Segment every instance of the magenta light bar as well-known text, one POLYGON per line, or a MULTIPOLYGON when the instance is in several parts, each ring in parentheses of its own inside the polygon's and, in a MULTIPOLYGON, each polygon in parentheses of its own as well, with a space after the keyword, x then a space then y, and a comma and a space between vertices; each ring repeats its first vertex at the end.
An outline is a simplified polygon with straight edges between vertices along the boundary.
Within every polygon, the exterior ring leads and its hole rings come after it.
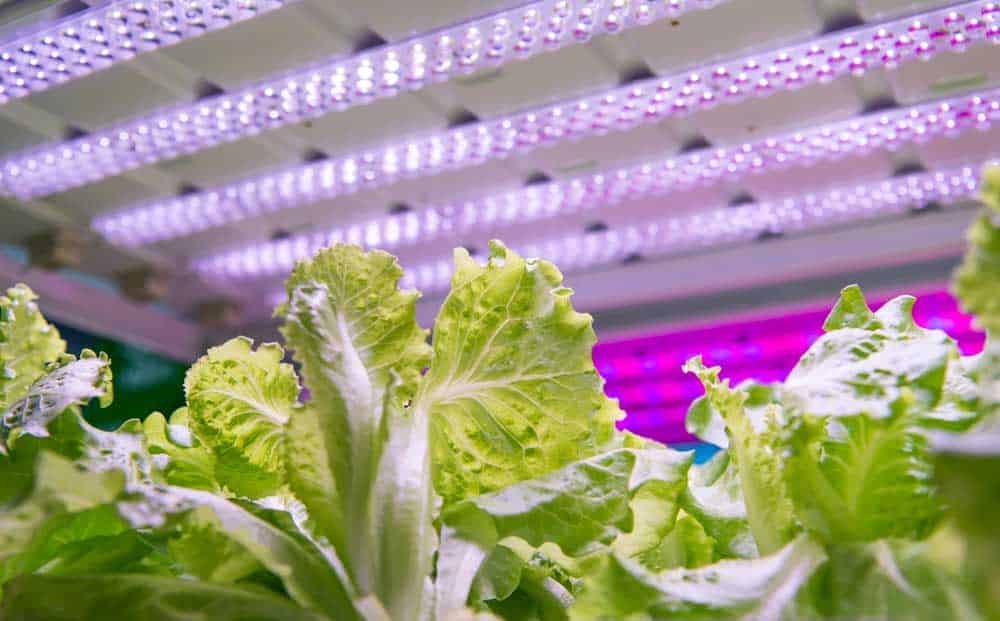
MULTIPOLYGON (((199 260, 197 266, 226 271, 223 266, 270 264, 275 274, 290 268, 288 248, 297 247, 317 249, 334 239, 390 249, 445 237, 461 237, 507 225, 513 225, 607 206, 646 197, 663 195, 726 178, 732 181, 743 176, 791 166, 808 166, 820 160, 848 157, 974 129, 985 130, 1000 120, 1000 88, 986 92, 867 116, 726 148, 710 149, 563 180, 441 206, 427 206, 410 213, 386 217, 353 226, 242 247, 199 260)), ((128 230, 140 234, 158 229, 167 211, 128 222, 128 230)), ((125 227, 118 220, 100 220, 97 228, 115 243, 124 242, 119 231, 125 227)))
POLYGON ((21 199, 33 198, 78 186, 142 166, 354 106, 361 105, 475 71, 589 40, 595 34, 613 33, 694 10, 710 8, 723 0, 591 0, 582 3, 566 0, 541 0, 344 58, 338 58, 194 103, 183 105, 103 129, 81 139, 45 146, 0 163, 0 189, 21 199))
MULTIPOLYGON (((674 255, 723 245, 751 241, 765 234, 796 233, 893 215, 933 202, 949 205, 974 197, 977 191, 979 165, 934 172, 922 173, 822 192, 810 193, 777 201, 733 207, 721 207, 684 216, 652 220, 645 223, 603 232, 563 237, 522 245, 518 249, 523 255, 542 257, 555 263, 565 271, 581 270, 611 263, 635 254, 651 257, 674 255)), ((405 285, 430 293, 439 292, 449 287, 452 265, 451 259, 442 259, 409 269, 404 277, 405 285)), ((232 278, 237 273, 247 276, 263 273, 266 264, 245 264, 223 275, 232 278)))
MULTIPOLYGON (((270 212, 381 186, 400 180, 468 166, 568 140, 633 127, 752 96, 762 96, 833 78, 848 72, 861 73, 872 67, 891 67, 908 58, 928 58, 944 50, 961 51, 973 43, 1000 39, 997 3, 973 2, 924 15, 865 27, 757 56, 738 58, 666 78, 654 78, 608 92, 505 117, 398 142, 334 159, 269 173, 183 197, 174 197, 134 206, 96 219, 94 228, 116 244, 138 245, 175 238, 270 212)), ((808 131, 783 138, 801 142, 787 147, 788 153, 775 153, 773 163, 732 150, 728 153, 706 152, 674 165, 697 167, 697 174, 712 176, 783 163, 783 159, 798 161, 837 156, 838 149, 861 151, 871 148, 863 144, 837 144, 846 131, 854 142, 866 142, 862 130, 880 133, 872 138, 890 144, 897 140, 892 126, 876 127, 881 121, 915 125, 914 134, 897 139, 919 138, 919 132, 948 131, 948 123, 965 123, 954 110, 919 108, 825 127, 831 137, 808 131), (697 158, 721 162, 715 171, 703 167, 697 158), (929 119, 907 119, 905 114, 914 112, 929 119), (828 145, 812 146, 817 140, 828 145)), ((957 107, 970 105, 965 97, 944 103, 957 107)), ((751 146, 761 153, 775 150, 764 143, 751 146)), ((41 184, 63 181, 32 176, 41 184)), ((66 167, 65 175, 90 174, 66 167)))
POLYGON ((262 15, 285 5, 289 0, 119 0, 75 14, 48 27, 8 42, 0 42, 0 104, 46 90, 59 84, 82 77, 147 52, 167 46, 262 15))

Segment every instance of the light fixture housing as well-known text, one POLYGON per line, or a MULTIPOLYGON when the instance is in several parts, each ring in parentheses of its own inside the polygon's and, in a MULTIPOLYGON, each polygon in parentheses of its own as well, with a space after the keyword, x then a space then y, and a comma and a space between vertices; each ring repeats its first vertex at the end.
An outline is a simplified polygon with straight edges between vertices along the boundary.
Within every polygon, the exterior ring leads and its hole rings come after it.
POLYGON ((144 53, 172 45, 264 14, 284 6, 294 0, 116 0, 67 17, 41 29, 0 44, 0 104, 41 92, 58 85, 96 72, 144 53))
MULTIPOLYGON (((320 162, 273 171, 190 195, 157 200, 127 207, 99 217, 93 223, 94 229, 116 244, 136 246, 180 237, 273 212, 386 185, 396 181, 458 169, 569 140, 623 130, 750 97, 761 97, 833 78, 848 72, 862 73, 874 67, 891 68, 905 59, 930 57, 945 50, 962 51, 970 45, 990 40, 1000 41, 999 9, 995 3, 974 2, 909 18, 867 26, 763 54, 740 57, 665 78, 653 78, 606 92, 496 119, 403 140, 320 162)), ((696 174, 708 176, 781 162, 754 163, 767 155, 768 145, 756 145, 759 154, 729 154, 723 157, 702 154, 706 161, 720 161, 716 171, 695 162, 683 165, 700 169, 696 174)), ((773 153, 775 158, 807 159, 812 151, 841 148, 864 149, 864 145, 846 144, 812 147, 808 144, 787 147, 787 153, 773 153)), ((851 140, 865 140, 849 122, 827 130, 852 133, 851 140)), ((873 137, 890 145, 895 139, 890 127, 878 129, 885 137, 873 137)), ((831 142, 830 138, 803 131, 801 140, 831 142)), ((943 110, 944 123, 965 123, 948 110, 943 110)), ((927 131, 939 130, 931 119, 927 131)))
POLYGON ((24 200, 62 191, 146 165, 184 155, 347 108, 390 97, 458 76, 588 40, 597 34, 617 32, 698 9, 706 9, 726 0, 589 0, 580 4, 565 0, 537 0, 514 8, 348 56, 335 58, 193 103, 176 106, 102 129, 80 139, 45 146, 13 157, 0 164, 0 191, 24 200))
MULTIPOLYGON (((466 237, 502 226, 510 226, 606 207, 653 196, 659 196, 724 181, 735 185, 746 176, 793 167, 807 167, 822 161, 856 157, 882 149, 893 151, 903 146, 970 131, 986 131, 1000 121, 1000 88, 983 92, 877 113, 729 147, 711 148, 510 191, 437 206, 424 206, 406 213, 386 216, 369 222, 240 247, 196 260, 197 268, 236 277, 244 273, 266 275, 289 271, 294 261, 295 249, 311 253, 326 245, 340 241, 389 249, 429 242, 446 237, 466 237)), ((161 221, 151 215, 137 222, 102 221, 98 229, 115 243, 128 243, 120 231, 145 231, 151 236, 161 221)))

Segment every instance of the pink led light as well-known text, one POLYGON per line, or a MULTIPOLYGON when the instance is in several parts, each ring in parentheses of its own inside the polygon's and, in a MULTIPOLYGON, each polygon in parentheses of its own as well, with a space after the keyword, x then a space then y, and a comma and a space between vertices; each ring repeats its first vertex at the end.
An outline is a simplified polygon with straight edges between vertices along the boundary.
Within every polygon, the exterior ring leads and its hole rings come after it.
MULTIPOLYGON (((752 96, 762 96, 878 66, 891 68, 905 59, 930 57, 946 49, 961 51, 971 44, 1000 38, 1000 25, 995 23, 1000 10, 995 3, 973 2, 922 16, 870 26, 754 57, 739 58, 664 79, 651 79, 611 91, 494 120, 389 144, 373 150, 262 175, 195 194, 136 205, 97 219, 93 227, 115 244, 138 245, 179 237, 258 215, 390 184, 400 179, 428 175, 607 131, 621 130, 710 107, 721 101, 735 101, 752 96)), ((943 107, 921 106, 777 138, 780 144, 758 143, 662 162, 679 170, 658 172, 665 183, 669 175, 686 184, 697 174, 706 180, 764 167, 808 162, 892 145, 996 121, 996 91, 984 106, 967 97, 941 103, 943 107)))
POLYGON ((251 85, 240 90, 165 110, 101 130, 81 139, 47 146, 10 158, 0 166, 0 189, 23 200, 75 187, 131 169, 351 107, 414 90, 461 75, 586 41, 596 34, 613 33, 691 11, 710 8, 723 0, 624 0, 539 0, 505 11, 344 58, 338 58, 251 85))
POLYGON ((71 16, 49 27, 0 45, 0 104, 46 90, 54 86, 95 72, 143 53, 164 47, 265 14, 286 4, 288 0, 119 0, 71 16))
MULTIPOLYGON (((246 265, 257 265, 256 271, 277 273, 291 268, 290 253, 279 249, 294 247, 317 249, 331 242, 344 241, 389 249, 446 238, 463 237, 505 225, 521 224, 551 217, 608 206, 651 196, 663 195, 726 178, 735 182, 740 176, 793 166, 808 166, 820 160, 860 155, 878 149, 894 149, 902 145, 975 129, 985 130, 1000 119, 1000 88, 987 92, 867 116, 732 147, 706 150, 478 198, 448 205, 422 207, 416 211, 338 229, 243 247, 199 260, 196 265, 219 271, 228 266, 237 271, 246 265)), ((115 235, 125 228, 118 218, 132 218, 129 230, 140 232, 162 230, 162 221, 172 212, 165 207, 151 213, 128 214, 101 221, 96 227, 116 243, 124 239, 115 235)))

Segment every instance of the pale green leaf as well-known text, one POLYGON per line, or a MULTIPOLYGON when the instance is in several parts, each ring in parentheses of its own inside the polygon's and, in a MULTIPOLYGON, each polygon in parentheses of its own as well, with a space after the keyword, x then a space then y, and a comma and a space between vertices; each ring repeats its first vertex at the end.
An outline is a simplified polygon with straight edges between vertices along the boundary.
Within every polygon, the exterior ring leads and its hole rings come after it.
MULTIPOLYGON (((663 511, 672 523, 693 455, 661 448, 643 450, 619 449, 571 464, 542 477, 514 484, 498 491, 472 498, 446 508, 441 516, 444 526, 439 562, 439 605, 443 611, 463 606, 474 577, 500 540, 515 537, 536 548, 544 544, 553 545, 572 556, 598 551, 612 545, 619 536, 618 546, 628 553, 639 554, 659 545, 665 532, 638 532, 633 540, 623 536, 642 521, 632 513, 634 497, 651 488, 656 491, 656 507, 663 511)), ((646 523, 651 530, 662 526, 650 518, 646 523)))
POLYGON ((33 475, 34 485, 30 495, 17 505, 0 511, 0 561, 23 553, 39 527, 49 518, 62 514, 82 511, 114 501, 124 488, 124 478, 121 472, 93 473, 80 470, 73 462, 53 453, 43 451, 36 456, 33 475))
POLYGON ((65 351, 66 344, 61 338, 56 328, 45 320, 36 303, 37 296, 25 285, 20 284, 7 290, 6 295, 0 295, 0 412, 4 411, 15 401, 24 397, 30 386, 46 372, 46 365, 57 360, 65 351))
POLYGON ((801 536, 769 556, 753 560, 727 560, 697 569, 673 569, 658 573, 646 571, 638 563, 612 555, 602 556, 588 575, 582 593, 570 610, 570 617, 575 621, 649 621, 663 619, 738 619, 764 621, 794 618, 794 601, 800 590, 816 569, 825 559, 824 549, 807 537, 801 536))
POLYGON ((153 412, 142 422, 146 446, 151 455, 165 455, 168 460, 162 471, 166 482, 179 486, 212 491, 220 489, 216 479, 216 456, 210 449, 202 444, 200 440, 190 428, 186 409, 182 408, 172 414, 169 422, 160 412, 153 412))
MULTIPOLYGON (((792 504, 788 497, 783 479, 779 440, 777 433, 780 412, 776 406, 769 406, 760 421, 750 417, 745 408, 747 393, 729 388, 729 380, 719 381, 719 367, 705 368, 699 356, 685 363, 684 370, 696 374, 703 384, 708 402, 720 415, 726 426, 730 456, 739 474, 748 522, 758 550, 763 554, 775 552, 794 537, 797 527, 792 504)), ((699 515, 692 505, 691 514, 699 515)))
POLYGON ((825 324, 826 333, 812 345, 789 375, 781 390, 781 403, 792 412, 803 412, 818 416, 845 416, 863 414, 878 418, 888 418, 904 390, 914 394, 918 411, 930 410, 940 402, 950 360, 958 358, 956 345, 944 332, 922 329, 912 319, 913 296, 901 296, 887 303, 875 313, 870 312, 859 287, 845 288, 825 324))
POLYGON ((355 246, 338 245, 321 251, 313 259, 299 263, 287 283, 289 302, 276 311, 285 319, 282 331, 300 364, 312 400, 302 414, 293 416, 288 429, 287 473, 293 491, 307 505, 316 531, 335 544, 362 596, 374 593, 391 614, 403 621, 420 610, 432 553, 430 489, 427 484, 426 412, 407 408, 430 356, 426 333, 415 321, 416 292, 399 290, 397 284, 403 272, 394 257, 380 251, 366 252, 355 246), (410 558, 410 567, 398 566, 400 557, 410 558))
POLYGON ((728 451, 720 451, 707 462, 693 467, 689 473, 688 488, 680 501, 684 511, 692 516, 701 526, 712 541, 712 546, 715 558, 755 558, 758 554, 757 547, 751 532, 742 492, 740 474, 728 451))
POLYGON ((797 419, 787 432, 785 477, 799 517, 807 527, 828 543, 868 542, 892 537, 920 539, 928 535, 941 517, 942 508, 933 479, 933 469, 926 437, 917 431, 910 415, 905 411, 889 419, 879 419, 864 415, 846 416, 831 420, 807 416, 797 419))
POLYGON ((594 368, 590 352, 595 340, 590 317, 572 310, 570 289, 561 286, 562 276, 554 265, 541 260, 523 258, 494 241, 487 265, 480 265, 461 249, 456 250, 452 288, 439 313, 434 329, 434 360, 420 388, 416 407, 431 414, 435 488, 448 504, 550 472, 566 464, 599 453, 613 436, 615 420, 621 416, 616 402, 604 396, 603 381, 594 368))
POLYGON ((326 621, 332 618, 300 607, 287 600, 262 590, 157 576, 108 574, 104 575, 50 576, 38 575, 23 576, 4 586, 4 598, 0 608, 0 617, 8 621, 104 621, 110 618, 131 621, 326 621))

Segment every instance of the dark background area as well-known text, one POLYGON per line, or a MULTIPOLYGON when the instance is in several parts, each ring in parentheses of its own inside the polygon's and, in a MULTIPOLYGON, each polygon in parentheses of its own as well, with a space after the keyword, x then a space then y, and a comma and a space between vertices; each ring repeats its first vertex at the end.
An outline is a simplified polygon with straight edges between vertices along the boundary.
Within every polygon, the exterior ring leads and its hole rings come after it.
POLYGON ((124 421, 131 418, 143 418, 153 411, 160 411, 167 415, 184 404, 183 381, 187 365, 174 361, 141 348, 91 334, 60 323, 55 323, 66 342, 68 353, 77 354, 84 348, 106 353, 111 359, 114 382, 114 401, 109 407, 101 409, 95 400, 85 410, 85 415, 90 422, 103 429, 115 429, 124 421))

